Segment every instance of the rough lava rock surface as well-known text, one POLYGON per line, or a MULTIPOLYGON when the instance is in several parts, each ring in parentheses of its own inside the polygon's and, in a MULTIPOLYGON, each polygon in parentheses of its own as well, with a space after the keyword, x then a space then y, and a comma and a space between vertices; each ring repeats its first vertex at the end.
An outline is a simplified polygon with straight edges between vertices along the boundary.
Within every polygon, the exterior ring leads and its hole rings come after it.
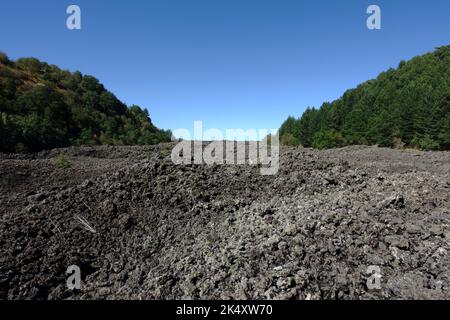
POLYGON ((172 143, 149 147, 85 147, 54 150, 31 155, 0 155, 0 299, 450 299, 450 153, 409 151, 357 146, 325 151, 297 148, 281 148, 279 174, 272 176, 261 176, 257 166, 240 166, 174 165, 170 158, 172 143), (70 292, 66 286, 66 271, 69 265, 79 265, 82 273, 82 289, 70 292), (380 288, 368 286, 372 276, 368 270, 374 266, 381 271, 380 288), (55 165, 59 154, 64 154, 73 166, 63 169, 55 165), (84 227, 79 218, 85 219, 95 230, 95 234, 84 227))

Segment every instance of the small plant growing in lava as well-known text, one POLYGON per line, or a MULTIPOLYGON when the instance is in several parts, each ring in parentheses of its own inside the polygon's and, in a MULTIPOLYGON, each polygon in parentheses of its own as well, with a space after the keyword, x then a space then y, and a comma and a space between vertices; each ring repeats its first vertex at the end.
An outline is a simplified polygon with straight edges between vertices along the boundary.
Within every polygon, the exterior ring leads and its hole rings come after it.
POLYGON ((67 169, 71 167, 72 165, 72 163, 62 154, 60 154, 56 159, 56 161, 55 162, 58 167, 62 169, 67 169))

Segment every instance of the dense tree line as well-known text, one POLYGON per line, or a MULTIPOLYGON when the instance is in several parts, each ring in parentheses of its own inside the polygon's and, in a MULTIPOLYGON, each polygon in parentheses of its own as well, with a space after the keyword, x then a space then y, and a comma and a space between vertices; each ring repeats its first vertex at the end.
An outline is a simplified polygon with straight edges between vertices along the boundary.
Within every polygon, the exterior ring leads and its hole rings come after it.
POLYGON ((4 54, 0 52, 0 152, 9 152, 40 151, 38 150, 75 145, 85 145, 108 144, 117 145, 154 144, 171 140, 171 132, 158 129, 152 124, 147 111, 135 105, 129 108, 104 87, 96 78, 76 72, 72 73, 32 58, 25 58, 12 61, 4 54))
POLYGON ((439 47, 432 53, 417 57, 407 62, 401 61, 397 69, 391 69, 382 73, 374 80, 367 81, 356 88, 348 91, 339 99, 330 103, 324 103, 319 109, 308 108, 300 118, 289 117, 282 125, 279 132, 281 144, 300 145, 322 149, 357 144, 378 145, 388 147, 406 147, 419 148, 425 150, 450 150, 450 46, 439 47))

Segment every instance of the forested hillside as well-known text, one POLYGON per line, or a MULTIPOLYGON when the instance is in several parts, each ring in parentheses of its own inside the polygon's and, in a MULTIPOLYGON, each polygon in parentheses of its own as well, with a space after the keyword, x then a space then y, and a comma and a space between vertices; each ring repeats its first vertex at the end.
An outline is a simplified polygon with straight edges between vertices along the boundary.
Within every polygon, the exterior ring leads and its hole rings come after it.
POLYGON ((391 69, 380 74, 377 79, 368 81, 360 85, 355 89, 349 90, 339 99, 330 103, 324 103, 319 109, 308 108, 300 118, 289 117, 282 125, 279 132, 281 143, 289 145, 301 145, 320 149, 337 147, 356 144, 366 144, 390 147, 406 147, 419 148, 425 150, 450 150, 450 46, 439 47, 432 53, 417 57, 407 62, 401 61, 397 69, 391 69))
POLYGON ((152 124, 147 111, 135 105, 129 108, 104 87, 96 78, 76 72, 72 73, 32 58, 25 58, 12 61, 4 54, 0 52, 0 152, 15 152, 32 151, 74 145, 87 145, 110 144, 114 145, 151 144, 170 141, 172 132, 158 129, 152 124))

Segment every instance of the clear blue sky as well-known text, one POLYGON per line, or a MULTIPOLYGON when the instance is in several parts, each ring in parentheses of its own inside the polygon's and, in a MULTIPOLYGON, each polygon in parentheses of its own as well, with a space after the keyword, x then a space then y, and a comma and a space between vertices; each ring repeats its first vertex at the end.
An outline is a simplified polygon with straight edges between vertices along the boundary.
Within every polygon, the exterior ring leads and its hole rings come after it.
POLYGON ((322 102, 337 99, 345 91, 391 67, 397 67, 398 61, 431 51, 438 46, 450 44, 450 1, 446 0, 327 0, 70 0, 3 0, 0 8, 0 49, 13 58, 32 56, 72 71, 78 70, 95 76, 120 99, 129 105, 136 104, 148 109, 155 124, 165 129, 192 128, 194 120, 202 120, 207 128, 277 128, 288 115, 299 116, 307 106, 320 106, 322 102), (66 7, 71 4, 80 5, 82 12, 82 31, 70 31, 66 29, 66 7), (382 31, 371 31, 366 28, 366 9, 371 4, 378 4, 382 10, 382 31))

